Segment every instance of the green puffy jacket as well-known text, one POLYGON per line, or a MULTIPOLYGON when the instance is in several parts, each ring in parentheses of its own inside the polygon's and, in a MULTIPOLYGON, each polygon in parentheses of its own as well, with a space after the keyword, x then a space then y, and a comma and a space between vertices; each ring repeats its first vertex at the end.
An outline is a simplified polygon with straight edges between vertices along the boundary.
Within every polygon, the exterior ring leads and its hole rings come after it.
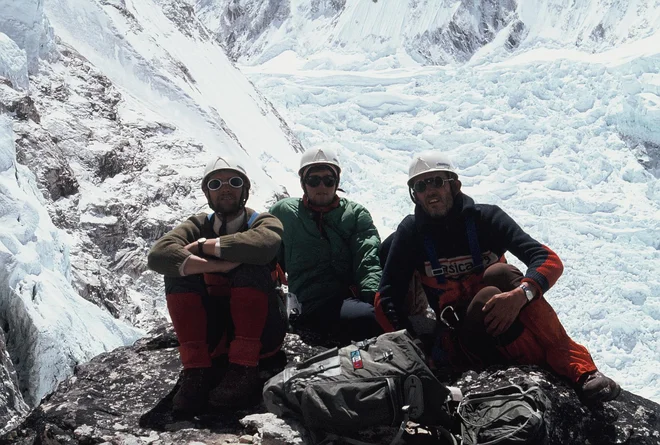
POLYGON ((349 286, 356 285, 358 292, 358 298, 372 304, 380 282, 381 270, 378 254, 380 239, 369 212, 360 204, 341 198, 338 207, 322 215, 322 222, 326 237, 323 236, 313 217, 313 211, 304 206, 302 199, 296 198, 287 198, 278 202, 270 209, 270 213, 280 219, 284 228, 281 247, 278 257, 281 266, 288 274, 289 290, 296 295, 303 307, 303 315, 323 306, 330 299, 345 299, 351 295, 349 286))

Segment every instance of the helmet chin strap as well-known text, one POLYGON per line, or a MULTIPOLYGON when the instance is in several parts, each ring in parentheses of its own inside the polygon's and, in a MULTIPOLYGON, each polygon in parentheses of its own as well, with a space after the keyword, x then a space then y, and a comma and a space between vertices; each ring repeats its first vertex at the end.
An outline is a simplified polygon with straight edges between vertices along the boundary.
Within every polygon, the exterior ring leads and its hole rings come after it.
POLYGON ((411 187, 408 187, 409 194, 411 199, 414 204, 418 204, 417 203, 414 191, 413 190, 411 187))

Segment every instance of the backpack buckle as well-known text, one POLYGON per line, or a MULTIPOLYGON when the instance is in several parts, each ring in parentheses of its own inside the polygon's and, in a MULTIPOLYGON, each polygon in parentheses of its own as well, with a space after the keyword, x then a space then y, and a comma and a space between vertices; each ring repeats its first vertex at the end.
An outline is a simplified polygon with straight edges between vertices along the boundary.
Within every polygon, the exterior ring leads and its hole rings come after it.
POLYGON ((453 306, 447 304, 442 310, 439 317, 442 322, 450 329, 455 329, 460 319, 457 314, 453 306))
POLYGON ((413 419, 417 419, 422 416, 424 409, 424 401, 423 386, 420 378, 415 375, 409 375, 404 382, 404 401, 409 417, 413 419))

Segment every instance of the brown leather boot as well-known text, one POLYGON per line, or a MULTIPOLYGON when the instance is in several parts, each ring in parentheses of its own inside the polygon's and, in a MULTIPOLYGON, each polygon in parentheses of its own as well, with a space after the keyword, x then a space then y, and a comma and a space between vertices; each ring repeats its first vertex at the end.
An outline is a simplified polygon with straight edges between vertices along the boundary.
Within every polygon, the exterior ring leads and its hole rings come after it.
POLYGON ((249 367, 230 363, 226 373, 222 381, 209 393, 209 403, 211 407, 218 409, 236 408, 241 409, 253 406, 260 402, 263 385, 263 381, 259 378, 259 371, 258 367, 249 367))
POLYGON ((580 389, 581 396, 584 401, 589 403, 610 401, 618 397, 621 392, 620 386, 610 378, 604 375, 599 371, 594 372, 582 377, 583 380, 580 389))
POLYGON ((211 388, 212 374, 211 368, 191 368, 189 369, 184 369, 180 381, 180 387, 173 399, 173 412, 175 417, 182 418, 190 417, 202 413, 206 410, 209 392, 211 388))

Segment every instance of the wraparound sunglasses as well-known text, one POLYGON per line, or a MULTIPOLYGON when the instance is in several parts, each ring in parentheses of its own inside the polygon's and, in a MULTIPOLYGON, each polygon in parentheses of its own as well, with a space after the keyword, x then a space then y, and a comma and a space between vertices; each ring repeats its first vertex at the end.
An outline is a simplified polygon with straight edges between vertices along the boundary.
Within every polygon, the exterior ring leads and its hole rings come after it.
POLYGON ((413 186, 413 189, 418 193, 422 193, 426 190, 428 186, 432 186, 438 188, 444 187, 444 184, 455 180, 452 178, 447 179, 439 176, 434 177, 429 178, 422 180, 416 181, 413 186))

